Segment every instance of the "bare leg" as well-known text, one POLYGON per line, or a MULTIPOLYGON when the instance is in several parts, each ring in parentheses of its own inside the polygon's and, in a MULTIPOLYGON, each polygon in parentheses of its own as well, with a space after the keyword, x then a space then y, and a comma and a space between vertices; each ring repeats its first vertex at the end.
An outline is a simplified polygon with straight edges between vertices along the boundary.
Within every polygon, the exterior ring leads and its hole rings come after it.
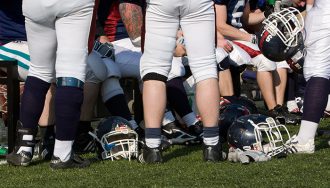
POLYGON ((257 80, 258 84, 263 96, 265 101, 268 108, 269 109, 273 109, 276 105, 276 100, 274 92, 273 80, 272 76, 272 72, 264 71, 258 71, 257 74, 257 80))
POLYGON ((223 96, 233 96, 234 94, 233 83, 231 75, 230 69, 226 69, 228 70, 220 71, 218 75, 219 75, 219 85, 220 95, 223 96))
POLYGON ((84 100, 81 108, 81 112, 80 121, 91 121, 94 116, 94 107, 96 103, 98 97, 100 84, 93 83, 89 82, 86 82, 84 85, 84 100))
POLYGON ((217 79, 208 79, 197 83, 196 90, 196 100, 199 112, 200 112, 203 122, 204 127, 213 127, 217 126, 218 122, 219 111, 219 92, 218 83, 217 79))
POLYGON ((280 105, 283 105, 284 101, 285 89, 286 89, 287 77, 287 69, 283 68, 280 68, 273 72, 274 83, 275 87, 276 99, 276 103, 280 105))
POLYGON ((166 86, 164 82, 155 80, 147 80, 149 81, 144 81, 143 86, 143 97, 144 115, 144 119, 146 128, 160 128, 163 117, 165 111, 166 103, 166 86))
POLYGON ((56 88, 55 84, 52 84, 48 91, 46 95, 45 102, 44 106, 43 111, 39 120, 39 125, 45 127, 43 126, 52 125, 55 123, 54 104, 54 95, 56 88))

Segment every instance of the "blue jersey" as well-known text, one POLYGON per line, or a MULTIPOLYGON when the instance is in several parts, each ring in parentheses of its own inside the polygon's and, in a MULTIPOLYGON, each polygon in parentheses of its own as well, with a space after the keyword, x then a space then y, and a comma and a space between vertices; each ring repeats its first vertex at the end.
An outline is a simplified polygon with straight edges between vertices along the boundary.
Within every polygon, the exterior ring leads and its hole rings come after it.
POLYGON ((26 34, 24 21, 24 17, 22 14, 22 0, 1 0, 0 3, 0 43, 6 43, 8 42, 17 40, 26 41, 26 34))
POLYGON ((241 21, 241 17, 242 17, 246 1, 247 0, 214 0, 215 4, 224 5, 226 5, 227 11, 227 24, 237 28, 241 28, 243 25, 241 21))

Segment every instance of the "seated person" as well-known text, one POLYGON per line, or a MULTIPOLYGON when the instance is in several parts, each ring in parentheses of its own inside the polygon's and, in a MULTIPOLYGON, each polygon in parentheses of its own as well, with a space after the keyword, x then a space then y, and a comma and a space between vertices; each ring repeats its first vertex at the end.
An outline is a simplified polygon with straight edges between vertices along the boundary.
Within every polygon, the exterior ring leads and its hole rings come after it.
POLYGON ((286 123, 290 123, 294 124, 298 123, 299 119, 297 116, 290 114, 283 105, 284 101, 284 94, 287 76, 287 70, 289 67, 285 61, 279 62, 275 62, 271 61, 262 55, 256 43, 256 35, 248 33, 244 30, 242 20, 245 25, 255 25, 260 23, 272 12, 268 11, 260 12, 250 8, 253 1, 246 2, 245 0, 215 0, 215 4, 217 19, 216 18, 217 31, 223 35, 231 44, 234 48, 243 49, 244 51, 239 50, 238 55, 245 57, 247 53, 251 58, 251 64, 257 67, 257 81, 264 99, 269 110, 266 114, 272 117, 284 119, 286 123), (244 55, 240 53, 245 51, 244 55))
MULTIPOLYGON (((123 117, 131 123, 133 129, 142 137, 144 132, 133 118, 129 110, 123 90, 119 82, 119 78, 136 78, 140 83, 140 59, 142 55, 140 45, 136 40, 132 39, 133 33, 139 33, 141 37, 142 17, 140 4, 120 2, 116 0, 111 2, 100 1, 98 13, 98 38, 96 43, 108 43, 112 49, 112 53, 106 57, 95 47, 88 58, 88 69, 84 92, 84 102, 82 106, 81 120, 76 141, 73 147, 76 150, 84 150, 85 146, 88 146, 92 138, 88 141, 85 136, 91 129, 90 123, 93 112, 91 108, 95 104, 99 85, 101 84, 101 92, 102 100, 109 111, 111 115, 123 117), (128 24, 132 27, 132 20, 134 20, 138 23, 134 31, 128 24), (119 11, 128 11, 133 14, 125 14, 119 11), (120 15, 126 15, 125 19, 122 19, 120 15), (124 25, 122 21, 131 22, 124 25), (118 8, 121 6, 126 8, 118 8), (141 15, 140 17, 135 15, 141 15)), ((184 142, 196 139, 196 136, 199 136, 201 129, 195 114, 191 111, 187 110, 186 106, 190 107, 188 102, 184 105, 181 105, 185 99, 187 102, 188 100, 186 95, 181 95, 183 90, 182 77, 184 74, 184 69, 181 61, 181 57, 174 57, 172 71, 168 83, 168 88, 169 102, 182 118, 188 126, 193 126, 188 133, 176 126, 168 126, 163 129, 172 129, 181 133, 179 142, 184 142), (188 140, 183 138, 182 134, 187 135, 188 140)))

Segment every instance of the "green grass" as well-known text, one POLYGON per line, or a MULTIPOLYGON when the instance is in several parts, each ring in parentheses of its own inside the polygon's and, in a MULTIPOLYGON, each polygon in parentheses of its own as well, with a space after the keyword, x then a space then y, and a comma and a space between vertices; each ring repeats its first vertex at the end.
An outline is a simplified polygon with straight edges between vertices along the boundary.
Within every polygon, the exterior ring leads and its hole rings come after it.
MULTIPOLYGON (((243 165, 239 163, 232 163, 227 161, 215 164, 213 163, 206 163, 202 161, 202 152, 200 146, 176 146, 165 152, 164 154, 165 164, 153 165, 140 164, 136 161, 107 161, 95 162, 88 168, 84 169, 54 170, 50 169, 48 162, 36 162, 32 165, 27 167, 15 167, 6 165, 0 165, 0 187, 325 187, 330 188, 330 149, 326 143, 330 138, 329 134, 316 137, 317 153, 310 155, 306 154, 302 155, 290 155, 286 158, 280 159, 272 159, 271 161, 262 163, 252 163, 248 165, 243 165)), ((326 126, 330 121, 325 119, 321 124, 321 129, 330 129, 326 126)), ((298 126, 289 126, 291 134, 295 134, 298 130, 298 126)), ((85 157, 93 157, 93 155, 89 155, 85 157)))

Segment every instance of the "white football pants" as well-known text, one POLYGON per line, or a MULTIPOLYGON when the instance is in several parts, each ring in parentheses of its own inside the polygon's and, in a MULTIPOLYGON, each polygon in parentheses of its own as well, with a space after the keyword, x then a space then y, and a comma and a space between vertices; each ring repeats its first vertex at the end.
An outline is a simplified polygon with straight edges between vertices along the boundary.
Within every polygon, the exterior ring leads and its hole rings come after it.
POLYGON ((212 0, 147 0, 146 24, 145 47, 144 53, 141 59, 141 65, 140 70, 142 79, 147 73, 156 73, 168 77, 171 68, 171 64, 176 43, 176 34, 180 25, 184 35, 189 64, 193 75, 197 82, 210 78, 217 78, 217 71, 215 53, 215 14, 212 0))
POLYGON ((23 0, 23 13, 26 18, 26 29, 31 61, 29 72, 29 76, 33 76, 50 83, 56 73, 56 77, 73 77, 83 81, 85 80, 87 49, 88 40, 94 4, 94 0, 71 0, 67 1, 57 0, 35 0, 31 1, 23 0))

